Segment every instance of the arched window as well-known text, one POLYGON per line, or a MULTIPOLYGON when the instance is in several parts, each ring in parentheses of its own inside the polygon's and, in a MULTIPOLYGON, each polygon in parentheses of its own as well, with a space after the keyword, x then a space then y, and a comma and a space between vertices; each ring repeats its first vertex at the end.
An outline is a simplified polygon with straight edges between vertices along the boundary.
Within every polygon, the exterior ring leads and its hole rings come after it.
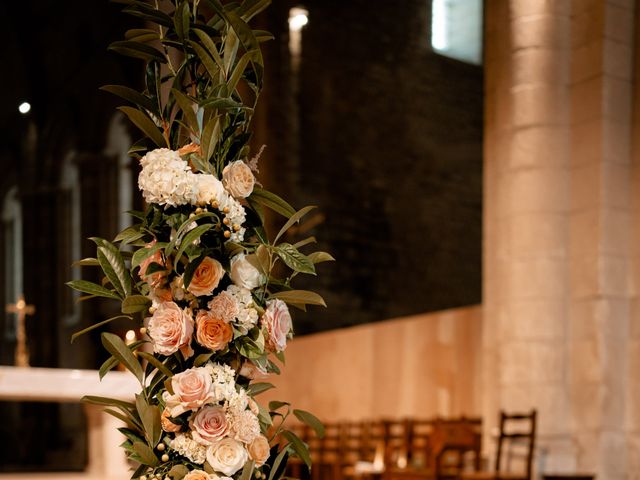
POLYGON ((437 53, 466 62, 478 65, 482 64, 483 0, 432 0, 431 7, 431 46, 437 53))

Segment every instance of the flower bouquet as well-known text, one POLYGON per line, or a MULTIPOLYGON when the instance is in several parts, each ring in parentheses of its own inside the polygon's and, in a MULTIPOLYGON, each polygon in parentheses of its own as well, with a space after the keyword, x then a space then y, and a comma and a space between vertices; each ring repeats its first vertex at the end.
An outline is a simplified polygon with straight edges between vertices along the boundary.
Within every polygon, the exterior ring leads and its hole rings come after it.
POLYGON ((122 0, 124 11, 145 21, 147 28, 128 30, 126 40, 113 43, 110 49, 145 61, 145 87, 142 92, 123 86, 110 85, 103 88, 132 104, 119 108, 145 136, 133 145, 129 153, 140 161, 139 187, 148 206, 145 212, 131 211, 135 223, 111 240, 92 238, 97 247, 96 257, 80 260, 79 265, 101 268, 101 283, 78 280, 67 285, 86 294, 82 300, 101 296, 120 302, 122 314, 95 324, 73 337, 125 317, 138 327, 143 339, 129 344, 115 334, 103 332, 100 337, 110 356, 99 369, 101 378, 120 363, 138 379, 142 389, 133 402, 97 397, 84 397, 89 402, 107 406, 106 411, 123 421, 124 448, 129 458, 139 464, 132 477, 142 479, 251 479, 277 480, 283 476, 288 456, 298 456, 310 467, 308 447, 284 424, 290 412, 322 435, 323 427, 313 415, 278 401, 262 407, 253 398, 274 386, 261 380, 279 372, 278 362, 284 363, 284 349, 293 332, 289 306, 325 305, 323 299, 313 292, 293 289, 292 283, 299 274, 315 275, 315 264, 334 259, 326 252, 301 253, 301 249, 315 243, 313 236, 293 244, 281 241, 289 229, 314 207, 295 210, 279 196, 259 187, 255 176, 259 154, 250 159, 250 123, 262 84, 263 61, 259 44, 271 38, 269 33, 252 29, 247 23, 268 5, 269 0, 246 0, 241 3, 224 3, 218 0, 176 0, 160 2, 122 0), (266 209, 283 217, 284 225, 271 240, 265 228, 266 209))

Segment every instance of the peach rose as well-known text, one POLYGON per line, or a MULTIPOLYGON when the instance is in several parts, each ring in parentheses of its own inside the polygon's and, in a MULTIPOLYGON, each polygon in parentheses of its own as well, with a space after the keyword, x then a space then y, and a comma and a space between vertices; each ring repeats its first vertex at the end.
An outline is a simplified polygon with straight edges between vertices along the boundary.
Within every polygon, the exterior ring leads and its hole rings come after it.
POLYGON ((240 310, 239 309, 238 301, 231 295, 225 291, 224 291, 213 298, 208 304, 209 309, 214 316, 228 323, 234 320, 238 315, 240 310))
POLYGON ((196 339, 199 344, 213 351, 223 350, 233 338, 233 329, 229 324, 213 315, 211 311, 200 310, 197 315, 196 320, 196 339))
POLYGON ((170 355, 180 350, 185 358, 189 358, 194 353, 190 345, 191 340, 194 328, 194 321, 189 312, 180 308, 175 302, 164 302, 158 306, 149 321, 148 328, 148 335, 152 338, 154 351, 163 355, 170 355))
POLYGON ((175 375, 171 379, 171 387, 174 394, 165 393, 165 400, 167 409, 169 409, 171 416, 175 417, 189 410, 196 410, 207 403, 215 400, 212 390, 212 377, 209 369, 204 367, 195 367, 175 375))
POLYGON ((266 328, 267 334, 266 344, 268 348, 276 352, 282 352, 286 347, 287 338, 292 328, 292 320, 287 305, 282 300, 276 299, 267 302, 267 308, 262 317, 262 325, 266 328))
POLYGON ((235 198, 245 198, 252 194, 255 183, 255 178, 249 166, 247 166, 242 160, 238 160, 231 163, 224 168, 222 173, 223 183, 228 192, 235 198))
POLYGON ((170 420, 171 414, 169 410, 165 408, 166 409, 162 412, 161 419, 161 423, 162 429, 166 432, 177 432, 181 430, 181 426, 174 423, 170 420))
POLYGON ((236 440, 227 437, 211 445, 207 450, 206 457, 208 462, 214 470, 228 476, 232 475, 239 471, 244 465, 248 458, 247 452, 242 444, 236 440))
POLYGON ((270 448, 268 440, 264 436, 260 435, 251 442, 248 446, 248 453, 250 458, 255 461, 255 466, 258 467, 262 466, 266 462, 270 455, 270 448))
POLYGON ((182 480, 211 480, 215 478, 213 475, 209 475, 207 472, 200 470, 194 470, 190 472, 185 476, 184 476, 182 480))
MULTIPOLYGON (((165 263, 162 256, 161 249, 159 249, 140 263, 139 270, 139 275, 141 279, 149 284, 153 289, 161 286, 168 274, 166 270, 153 273, 148 275, 146 274, 147 270, 153 262, 166 267, 165 263)), ((152 248, 156 243, 155 238, 153 241, 145 245, 145 248, 152 248)))
POLYGON ((189 421, 192 432, 193 439, 199 443, 205 445, 210 445, 224 438, 228 431, 229 427, 224 411, 221 407, 215 406, 205 406, 199 410, 189 421))
POLYGON ((225 272, 220 262, 210 257, 205 257, 205 258, 196 269, 187 290, 196 296, 211 295, 214 289, 217 287, 225 272))

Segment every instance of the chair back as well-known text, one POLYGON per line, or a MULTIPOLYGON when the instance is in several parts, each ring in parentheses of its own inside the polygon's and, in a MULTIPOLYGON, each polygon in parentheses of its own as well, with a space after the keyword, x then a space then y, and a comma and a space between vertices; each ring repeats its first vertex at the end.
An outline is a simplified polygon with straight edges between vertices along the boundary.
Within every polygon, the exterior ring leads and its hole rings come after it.
POLYGON ((434 421, 432 433, 430 441, 431 445, 436 479, 457 478, 464 469, 467 455, 473 455, 474 465, 477 470, 479 464, 481 445, 481 420, 462 417, 458 419, 440 420, 434 421))
POLYGON ((500 412, 500 431, 497 448, 495 468, 496 472, 500 472, 502 467, 502 462, 505 456, 506 449, 518 444, 526 443, 525 463, 527 480, 531 480, 532 476, 532 468, 535 445, 536 427, 536 417, 537 413, 535 409, 528 413, 515 413, 509 414, 503 411, 500 412))

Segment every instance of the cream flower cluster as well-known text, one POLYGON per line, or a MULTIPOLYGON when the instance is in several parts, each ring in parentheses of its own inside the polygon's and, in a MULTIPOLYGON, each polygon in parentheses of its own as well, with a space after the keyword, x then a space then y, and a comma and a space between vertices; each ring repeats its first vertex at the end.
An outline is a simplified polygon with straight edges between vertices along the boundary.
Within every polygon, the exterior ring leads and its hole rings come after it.
POLYGON ((252 193, 255 180, 249 167, 243 161, 236 161, 226 167, 223 174, 224 183, 213 175, 192 172, 187 162, 181 158, 178 152, 165 148, 160 148, 147 153, 140 161, 142 168, 138 178, 138 185, 142 192, 144 199, 149 203, 172 206, 187 205, 212 205, 224 213, 225 222, 231 229, 230 241, 240 242, 244 239, 246 215, 244 208, 236 198, 245 198, 252 193))
MULTIPOLYGON (((188 412, 189 432, 176 432, 175 436, 169 443, 169 447, 196 464, 203 464, 206 460, 218 475, 232 476, 242 468, 249 459, 255 460, 256 465, 263 465, 269 455, 269 443, 261 433, 256 405, 243 388, 236 386, 235 379, 236 372, 229 366, 216 363, 210 363, 202 367, 194 367, 171 377, 171 389, 174 393, 164 392, 165 412, 164 417, 176 417, 188 412)), ((165 431, 173 432, 177 430, 170 423, 162 423, 165 431)))
POLYGON ((227 289, 215 297, 209 302, 208 306, 213 315, 227 323, 232 323, 242 335, 246 335, 250 329, 256 325, 258 320, 258 313, 254 306, 253 298, 249 289, 234 285, 230 285, 227 289))

